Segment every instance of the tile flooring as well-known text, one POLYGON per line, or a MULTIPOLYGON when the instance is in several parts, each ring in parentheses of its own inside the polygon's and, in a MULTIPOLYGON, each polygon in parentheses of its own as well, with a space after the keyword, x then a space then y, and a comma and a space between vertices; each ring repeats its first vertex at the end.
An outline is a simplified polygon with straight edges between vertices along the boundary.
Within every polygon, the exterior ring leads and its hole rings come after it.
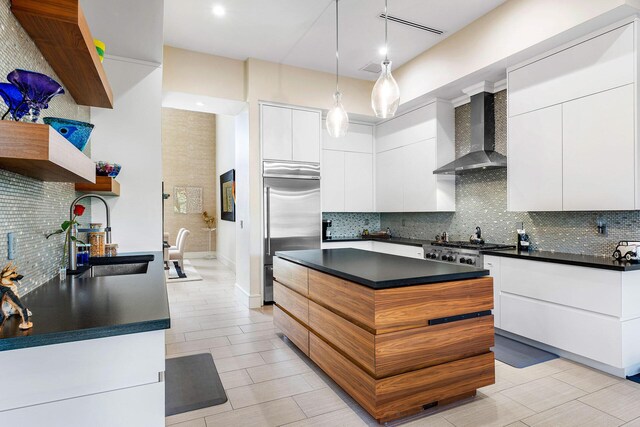
MULTIPOLYGON (((168 287, 173 327, 166 332, 167 358, 208 351, 212 353, 229 399, 225 404, 165 418, 167 424, 175 427, 260 426, 377 426, 376 422, 273 327, 270 306, 250 311, 234 299, 235 275, 216 260, 196 260, 192 261, 204 281, 171 283, 168 287)), ((557 359, 521 370, 496 361, 496 384, 480 389, 476 397, 460 403, 389 423, 393 426, 431 427, 502 426, 516 427, 537 426, 626 426, 640 427, 640 385, 610 376, 564 359, 557 359)))

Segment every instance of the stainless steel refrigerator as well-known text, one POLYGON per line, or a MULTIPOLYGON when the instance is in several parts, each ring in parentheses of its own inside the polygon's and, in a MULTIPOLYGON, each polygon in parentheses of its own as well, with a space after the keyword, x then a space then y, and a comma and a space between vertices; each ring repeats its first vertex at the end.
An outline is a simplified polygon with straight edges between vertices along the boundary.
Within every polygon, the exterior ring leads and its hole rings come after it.
POLYGON ((273 256, 278 251, 309 249, 316 249, 321 247, 321 210, 320 187, 320 164, 269 161, 263 163, 263 202, 264 224, 263 228, 264 248, 264 287, 263 294, 265 303, 273 302, 273 256))

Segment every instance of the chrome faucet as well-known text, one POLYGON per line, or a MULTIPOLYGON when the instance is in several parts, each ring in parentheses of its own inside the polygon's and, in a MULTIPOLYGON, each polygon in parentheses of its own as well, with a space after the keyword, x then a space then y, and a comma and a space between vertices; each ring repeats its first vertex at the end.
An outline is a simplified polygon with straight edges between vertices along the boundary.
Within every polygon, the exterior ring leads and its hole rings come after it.
MULTIPOLYGON (((72 203, 70 207, 70 214, 69 221, 73 221, 73 214, 75 205, 81 200, 87 198, 96 198, 102 201, 105 206, 106 212, 106 226, 105 230, 106 234, 106 243, 111 243, 111 232, 110 213, 110 209, 106 201, 102 196, 95 194, 86 194, 76 198, 72 203)), ((68 262, 70 270, 77 270, 77 249, 75 240, 70 238, 68 242, 68 248, 69 258, 68 262)), ((70 232, 70 236, 77 237, 77 225, 74 224, 71 228, 70 232)))

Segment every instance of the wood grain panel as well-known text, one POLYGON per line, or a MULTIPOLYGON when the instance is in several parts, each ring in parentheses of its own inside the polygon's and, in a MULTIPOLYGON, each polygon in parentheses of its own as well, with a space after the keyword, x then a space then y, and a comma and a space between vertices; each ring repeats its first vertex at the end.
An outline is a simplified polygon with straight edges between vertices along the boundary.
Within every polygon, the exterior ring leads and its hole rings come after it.
POLYGON ((273 311, 274 325, 278 328, 306 355, 309 356, 309 333, 305 326, 299 323, 276 305, 274 305, 273 311))
POLYGON ((99 59, 88 24, 78 0, 11 0, 11 10, 63 83, 78 104, 106 108, 113 108, 113 95, 103 67, 99 59))
POLYGON ((495 365, 493 353, 489 352, 484 354, 418 370, 376 381, 376 395, 377 401, 376 418, 384 420, 392 419, 412 408, 421 408, 426 404, 446 400, 450 402, 450 398, 467 395, 480 388, 495 383, 495 365))
POLYGON ((276 304, 284 309, 307 326, 309 323, 309 301, 306 297, 302 296, 294 291, 279 283, 274 280, 274 299, 276 304))
POLYGON ((493 309, 493 280, 490 276, 475 279, 411 286, 379 290, 375 294, 375 329, 380 329, 396 327, 404 325, 427 325, 427 320, 493 309))
POLYGON ((75 183, 75 190, 81 192, 89 193, 112 196, 120 196, 120 186, 119 182, 114 179, 116 178, 105 176, 96 176, 96 184, 84 183, 75 183))
POLYGON ((309 300, 309 325, 311 329, 333 345, 358 364, 370 375, 374 376, 375 370, 374 345, 375 335, 359 327, 345 319, 317 304, 309 300))
POLYGON ((489 352, 490 347, 494 346, 494 320, 492 315, 478 318, 470 319, 432 326, 411 329, 385 334, 375 335, 375 378, 381 378, 448 362, 489 352))
POLYGON ((493 384, 495 380, 493 353, 489 353, 378 380, 371 378, 368 374, 315 335, 310 335, 310 356, 312 360, 375 418, 380 421, 386 421, 402 416, 421 411, 424 405, 441 401, 449 403, 454 399, 470 396, 478 388, 493 384))
POLYGON ((8 121, 0 121, 0 168, 45 181, 60 182, 95 182, 95 165, 91 159, 77 149, 49 125, 8 121))
POLYGON ((354 321, 359 324, 373 329, 375 327, 374 320, 375 301, 374 290, 348 281, 313 270, 309 270, 309 298, 320 305, 331 308, 331 310, 338 313, 346 319, 354 321))
POLYGON ((375 401, 375 380, 322 340, 312 333, 310 336, 310 352, 309 357, 328 375, 350 395, 354 399, 370 413, 375 417, 376 412, 375 401))
POLYGON ((304 296, 308 296, 308 274, 309 270, 305 267, 277 257, 273 257, 273 266, 274 270, 273 273, 274 279, 304 296))

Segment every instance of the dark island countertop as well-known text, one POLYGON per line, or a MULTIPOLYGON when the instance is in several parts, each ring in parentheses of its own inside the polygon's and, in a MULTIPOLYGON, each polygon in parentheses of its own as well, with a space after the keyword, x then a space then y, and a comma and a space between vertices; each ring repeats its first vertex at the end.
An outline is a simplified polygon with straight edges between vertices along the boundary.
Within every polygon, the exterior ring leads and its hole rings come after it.
POLYGON ((342 249, 323 249, 275 252, 278 257, 301 265, 375 289, 382 289, 459 280, 472 279, 489 275, 489 271, 468 266, 411 258, 356 249, 346 248, 342 249))
MULTIPOLYGON (((146 274, 112 276, 81 279, 69 276, 62 283, 57 276, 21 298, 22 302, 32 313, 33 328, 23 331, 18 328, 19 316, 13 315, 0 326, 0 351, 10 350, 135 333, 166 329, 170 327, 170 317, 162 254, 158 252, 149 254, 123 254, 107 261, 123 263, 151 260, 146 274)), ((108 260, 91 259, 96 265, 108 260)))
POLYGON ((368 241, 380 241, 378 242, 397 244, 420 247, 431 243, 431 241, 398 237, 382 238, 378 237, 364 236, 350 236, 346 237, 332 237, 331 239, 327 239, 323 240, 323 243, 340 242, 368 241))
POLYGON ((563 253, 559 252, 543 251, 520 252, 515 249, 510 250, 483 251, 483 254, 487 255, 521 259, 535 261, 555 263, 585 267, 603 269, 618 271, 629 271, 640 270, 640 263, 630 263, 617 261, 611 257, 563 253))

